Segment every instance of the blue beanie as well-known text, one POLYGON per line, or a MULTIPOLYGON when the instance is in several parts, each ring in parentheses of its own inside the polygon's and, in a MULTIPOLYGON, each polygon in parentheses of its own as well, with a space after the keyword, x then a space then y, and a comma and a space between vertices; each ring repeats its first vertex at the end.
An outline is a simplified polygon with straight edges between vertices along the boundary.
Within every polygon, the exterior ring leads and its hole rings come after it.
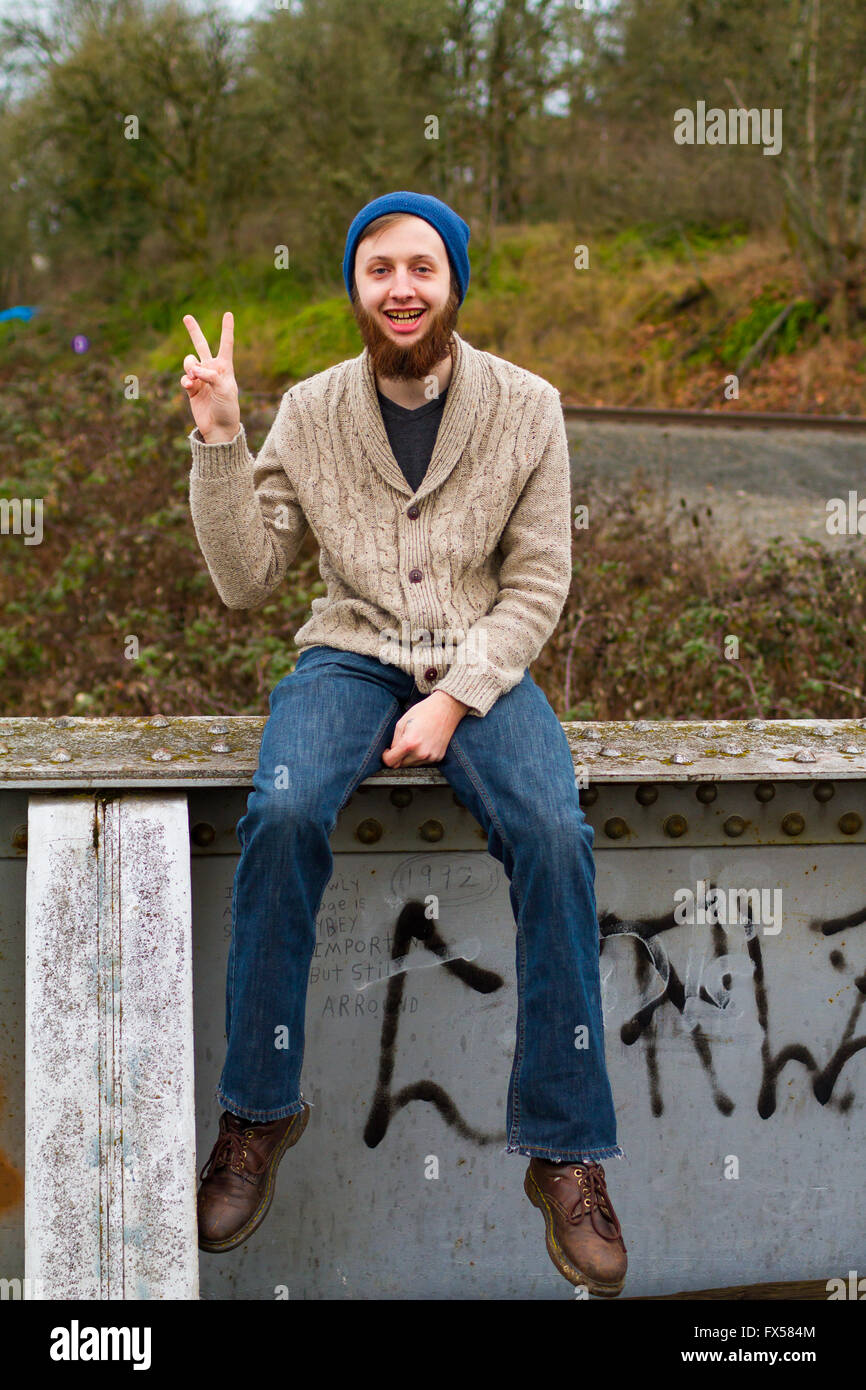
POLYGON ((470 227, 449 206, 434 196, 405 191, 398 191, 378 197, 361 209, 349 227, 343 263, 343 276, 350 298, 356 249, 364 230, 374 219, 392 212, 402 212, 422 218, 435 228, 442 238, 458 284, 459 303, 463 303, 470 277, 470 268, 467 248, 470 236, 470 227))

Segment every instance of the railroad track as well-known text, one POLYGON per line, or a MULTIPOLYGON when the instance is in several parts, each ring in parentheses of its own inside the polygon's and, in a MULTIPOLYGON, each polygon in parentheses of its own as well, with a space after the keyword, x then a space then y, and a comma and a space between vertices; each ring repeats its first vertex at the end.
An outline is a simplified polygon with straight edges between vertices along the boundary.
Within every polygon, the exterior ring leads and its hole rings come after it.
POLYGON ((584 420, 588 422, 637 425, 754 429, 814 431, 829 431, 859 434, 866 434, 866 416, 824 415, 716 409, 712 410, 660 409, 629 407, 592 407, 575 405, 563 402, 562 407, 566 421, 584 420))

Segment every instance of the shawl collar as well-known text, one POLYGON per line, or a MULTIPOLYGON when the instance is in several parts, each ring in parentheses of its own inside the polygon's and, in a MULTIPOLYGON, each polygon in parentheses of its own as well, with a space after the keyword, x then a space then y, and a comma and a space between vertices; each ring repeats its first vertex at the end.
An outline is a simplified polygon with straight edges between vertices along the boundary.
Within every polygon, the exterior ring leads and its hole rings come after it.
POLYGON ((474 428, 482 396, 483 378, 482 355, 455 332, 453 336, 455 347, 455 358, 447 396, 428 469, 417 492, 413 493, 391 449, 376 392, 375 376, 367 347, 351 364, 348 397, 348 405, 360 445, 370 463, 389 486, 417 500, 425 496, 445 481, 466 448, 474 428))

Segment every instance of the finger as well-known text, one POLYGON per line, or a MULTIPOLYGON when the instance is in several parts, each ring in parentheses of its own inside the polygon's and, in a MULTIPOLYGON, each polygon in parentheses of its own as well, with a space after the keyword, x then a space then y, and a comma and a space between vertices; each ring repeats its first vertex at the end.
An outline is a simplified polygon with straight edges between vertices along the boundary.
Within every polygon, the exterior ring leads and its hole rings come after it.
POLYGON ((214 382, 219 380, 220 374, 217 370, 202 365, 198 363, 188 369, 189 374, 204 381, 214 382))
POLYGON ((223 316, 222 327, 218 356, 221 360, 231 363, 234 339, 233 334, 233 316, 230 311, 226 311, 223 316))
POLYGON ((182 317, 183 321, 201 359, 209 361, 213 360, 208 343, 201 329, 193 315, 189 314, 182 317))

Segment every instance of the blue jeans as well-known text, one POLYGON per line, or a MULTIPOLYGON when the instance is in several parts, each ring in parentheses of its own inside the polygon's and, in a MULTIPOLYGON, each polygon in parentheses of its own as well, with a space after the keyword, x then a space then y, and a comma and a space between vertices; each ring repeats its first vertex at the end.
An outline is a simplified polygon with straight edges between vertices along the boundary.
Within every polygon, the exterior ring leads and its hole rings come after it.
MULTIPOLYGON (((486 832, 489 852, 505 866, 516 927, 517 1038, 507 1097, 507 1151, 558 1160, 593 1161, 625 1155, 617 1144, 614 1106, 606 1068, 601 1003, 593 832, 581 808, 570 749, 560 722, 527 668, 520 683, 498 699, 485 717, 464 715, 438 768, 486 832)), ((361 782, 383 768, 382 756, 405 709, 424 698, 408 674, 377 659, 318 644, 300 653, 295 669, 274 687, 246 813, 236 827, 242 850, 234 881, 226 998, 227 1056, 216 1094, 222 1108, 259 1121, 300 1112, 306 998, 319 907, 334 866, 329 840, 340 811, 361 782)))

